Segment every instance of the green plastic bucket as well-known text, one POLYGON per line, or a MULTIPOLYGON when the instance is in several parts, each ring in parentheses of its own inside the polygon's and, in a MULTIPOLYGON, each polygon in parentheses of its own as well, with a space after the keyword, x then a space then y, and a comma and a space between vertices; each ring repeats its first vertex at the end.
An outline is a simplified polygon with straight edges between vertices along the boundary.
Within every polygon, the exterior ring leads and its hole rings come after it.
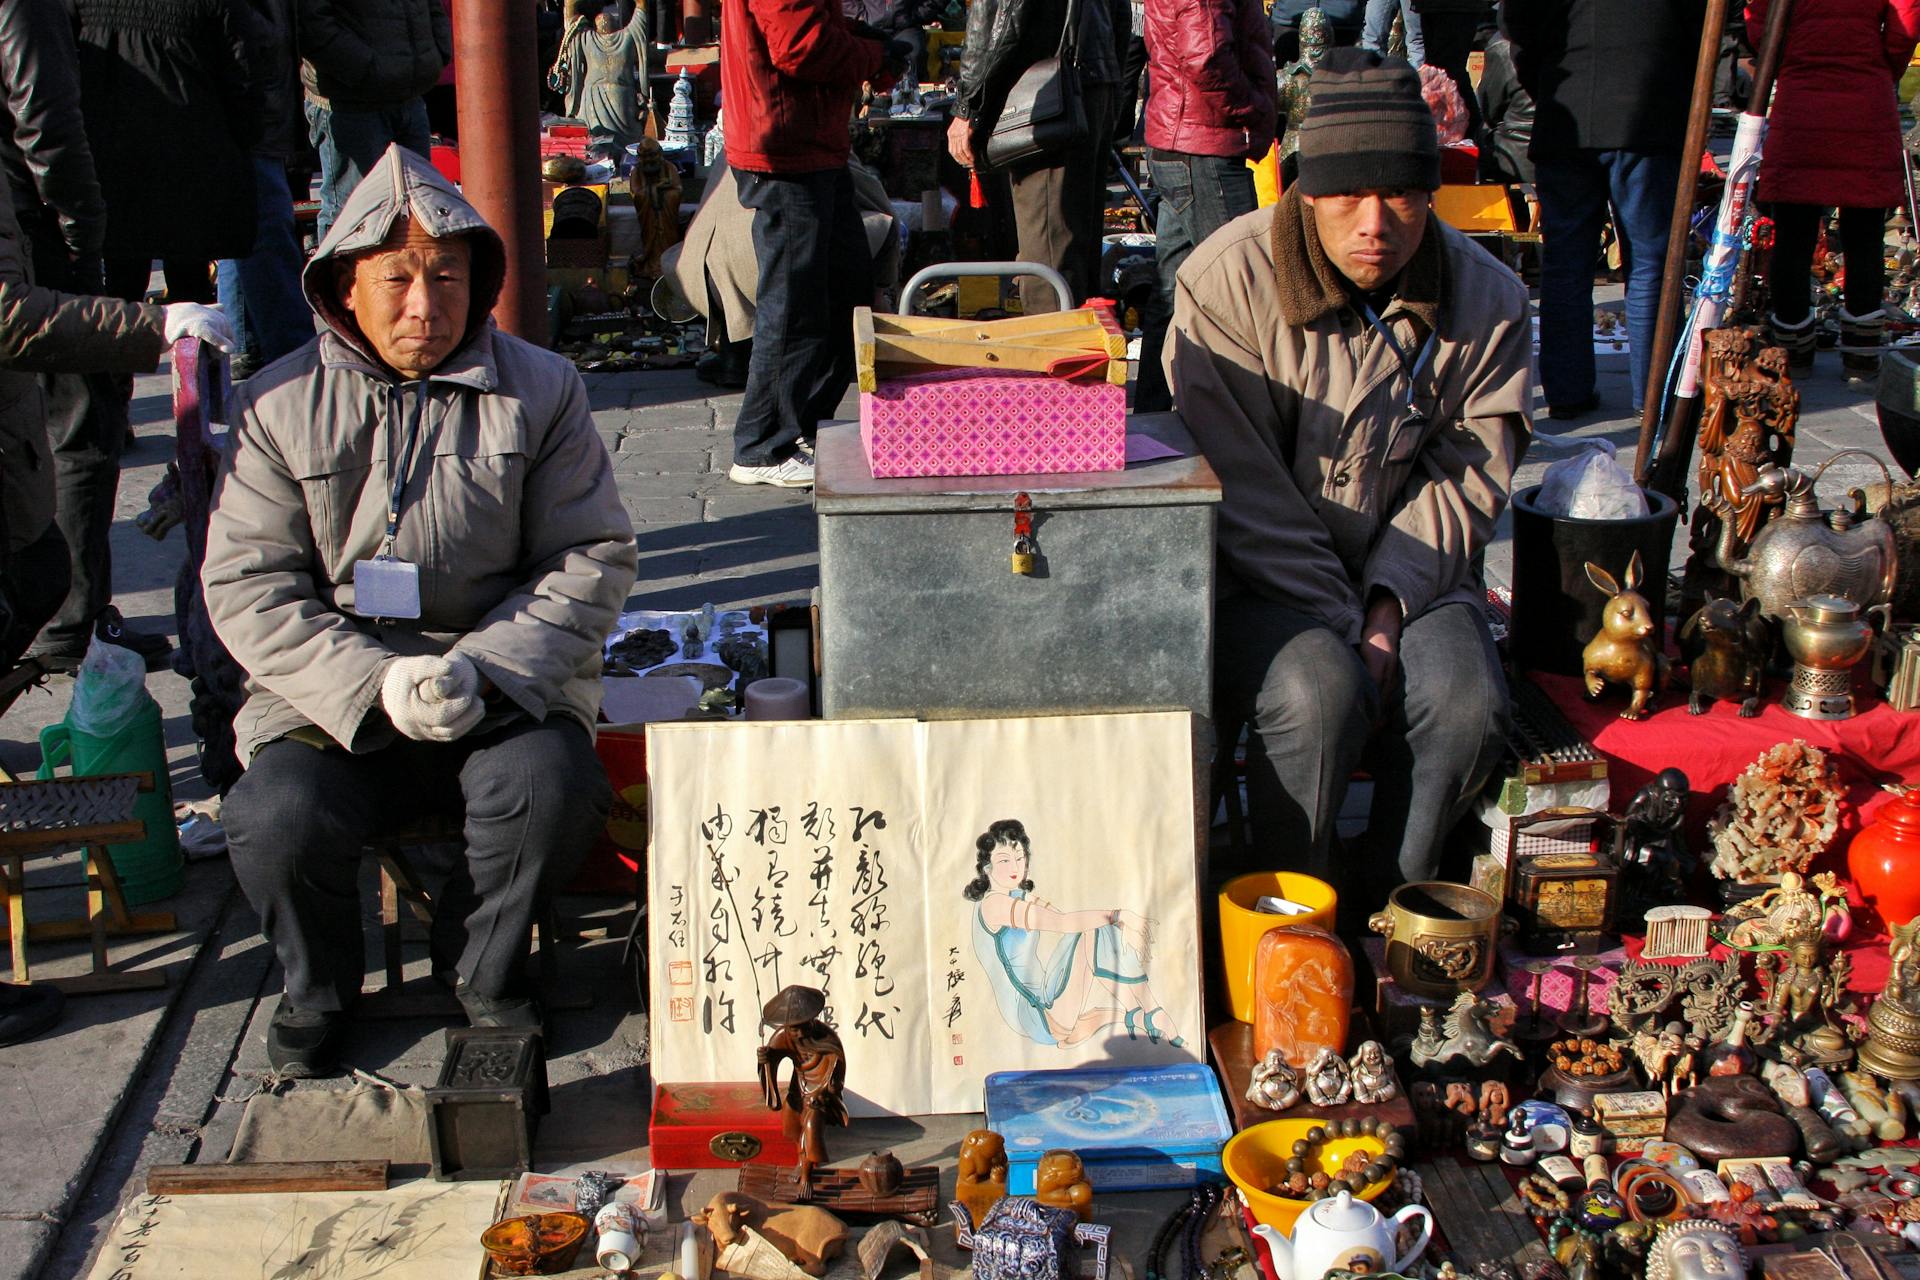
POLYGON ((134 813, 145 823, 147 833, 143 841, 107 846, 127 902, 132 906, 162 900, 178 892, 183 883, 183 859, 174 822, 160 708, 151 696, 142 691, 143 704, 130 721, 112 736, 102 737, 74 728, 64 721, 47 726, 40 734, 42 760, 36 776, 42 780, 52 778, 60 765, 70 765, 74 776, 93 776, 137 772, 146 772, 154 778, 154 789, 137 796, 134 813))

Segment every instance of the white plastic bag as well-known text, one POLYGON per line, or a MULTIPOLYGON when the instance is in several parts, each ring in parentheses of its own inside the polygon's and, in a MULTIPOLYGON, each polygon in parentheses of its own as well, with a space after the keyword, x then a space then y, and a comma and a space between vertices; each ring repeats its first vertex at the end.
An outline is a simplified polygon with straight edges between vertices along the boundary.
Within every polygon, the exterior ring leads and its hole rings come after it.
POLYGON ((112 738, 140 712, 145 703, 145 661, 142 655, 122 646, 105 642, 96 637, 91 641, 78 673, 66 719, 73 730, 103 739, 112 738))
POLYGON ((1628 471, 1616 461, 1614 445, 1604 439, 1587 442, 1579 451, 1550 465, 1545 472, 1536 504, 1546 513, 1580 519, 1626 519, 1647 516, 1649 509, 1645 496, 1628 471))

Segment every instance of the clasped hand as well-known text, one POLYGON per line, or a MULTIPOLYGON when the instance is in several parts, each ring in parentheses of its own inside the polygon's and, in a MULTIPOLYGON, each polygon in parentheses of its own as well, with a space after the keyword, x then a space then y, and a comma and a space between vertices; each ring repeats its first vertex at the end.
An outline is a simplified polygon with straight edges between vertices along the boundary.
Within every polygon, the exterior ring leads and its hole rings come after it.
POLYGON ((406 737, 419 741, 450 742, 469 732, 484 717, 485 707, 480 694, 480 673, 471 660, 460 653, 443 656, 431 655, 397 658, 388 668, 381 691, 382 703, 394 727, 406 737))

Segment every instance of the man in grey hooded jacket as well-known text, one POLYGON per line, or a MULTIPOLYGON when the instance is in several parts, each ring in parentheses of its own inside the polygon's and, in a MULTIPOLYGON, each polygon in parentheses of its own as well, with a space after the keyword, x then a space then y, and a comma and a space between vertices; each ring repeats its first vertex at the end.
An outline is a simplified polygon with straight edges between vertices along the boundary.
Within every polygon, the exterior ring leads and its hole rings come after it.
POLYGON ((438 809, 463 811, 466 855, 439 896, 434 931, 435 960, 476 1025, 537 1025, 523 974, 527 935, 547 892, 563 882, 608 813, 610 790, 592 747, 602 643, 635 580, 636 546, 580 381, 568 361, 494 329, 488 319, 505 273, 502 240, 423 158, 394 145, 348 198, 302 281, 326 329, 315 341, 263 369, 236 391, 231 440, 210 522, 203 580, 212 625, 249 676, 249 699, 236 720, 237 751, 249 767, 225 801, 233 868, 285 970, 286 991, 269 1031, 269 1060, 285 1075, 329 1070, 365 968, 355 873, 367 837, 438 809))

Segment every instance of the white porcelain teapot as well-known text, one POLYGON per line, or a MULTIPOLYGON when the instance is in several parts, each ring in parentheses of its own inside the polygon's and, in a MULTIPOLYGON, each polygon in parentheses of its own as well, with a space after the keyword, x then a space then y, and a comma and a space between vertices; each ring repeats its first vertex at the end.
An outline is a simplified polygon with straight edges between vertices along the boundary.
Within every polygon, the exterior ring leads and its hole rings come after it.
POLYGON ((1339 1268, 1399 1273, 1418 1259, 1433 1235, 1432 1215, 1424 1206, 1408 1205, 1390 1219, 1343 1188, 1332 1197, 1313 1203, 1297 1218, 1290 1241, 1269 1225, 1253 1227, 1271 1250, 1280 1280, 1321 1280, 1328 1271, 1339 1268), (1396 1256, 1396 1226, 1415 1217, 1424 1220, 1419 1237, 1404 1255, 1396 1256))

